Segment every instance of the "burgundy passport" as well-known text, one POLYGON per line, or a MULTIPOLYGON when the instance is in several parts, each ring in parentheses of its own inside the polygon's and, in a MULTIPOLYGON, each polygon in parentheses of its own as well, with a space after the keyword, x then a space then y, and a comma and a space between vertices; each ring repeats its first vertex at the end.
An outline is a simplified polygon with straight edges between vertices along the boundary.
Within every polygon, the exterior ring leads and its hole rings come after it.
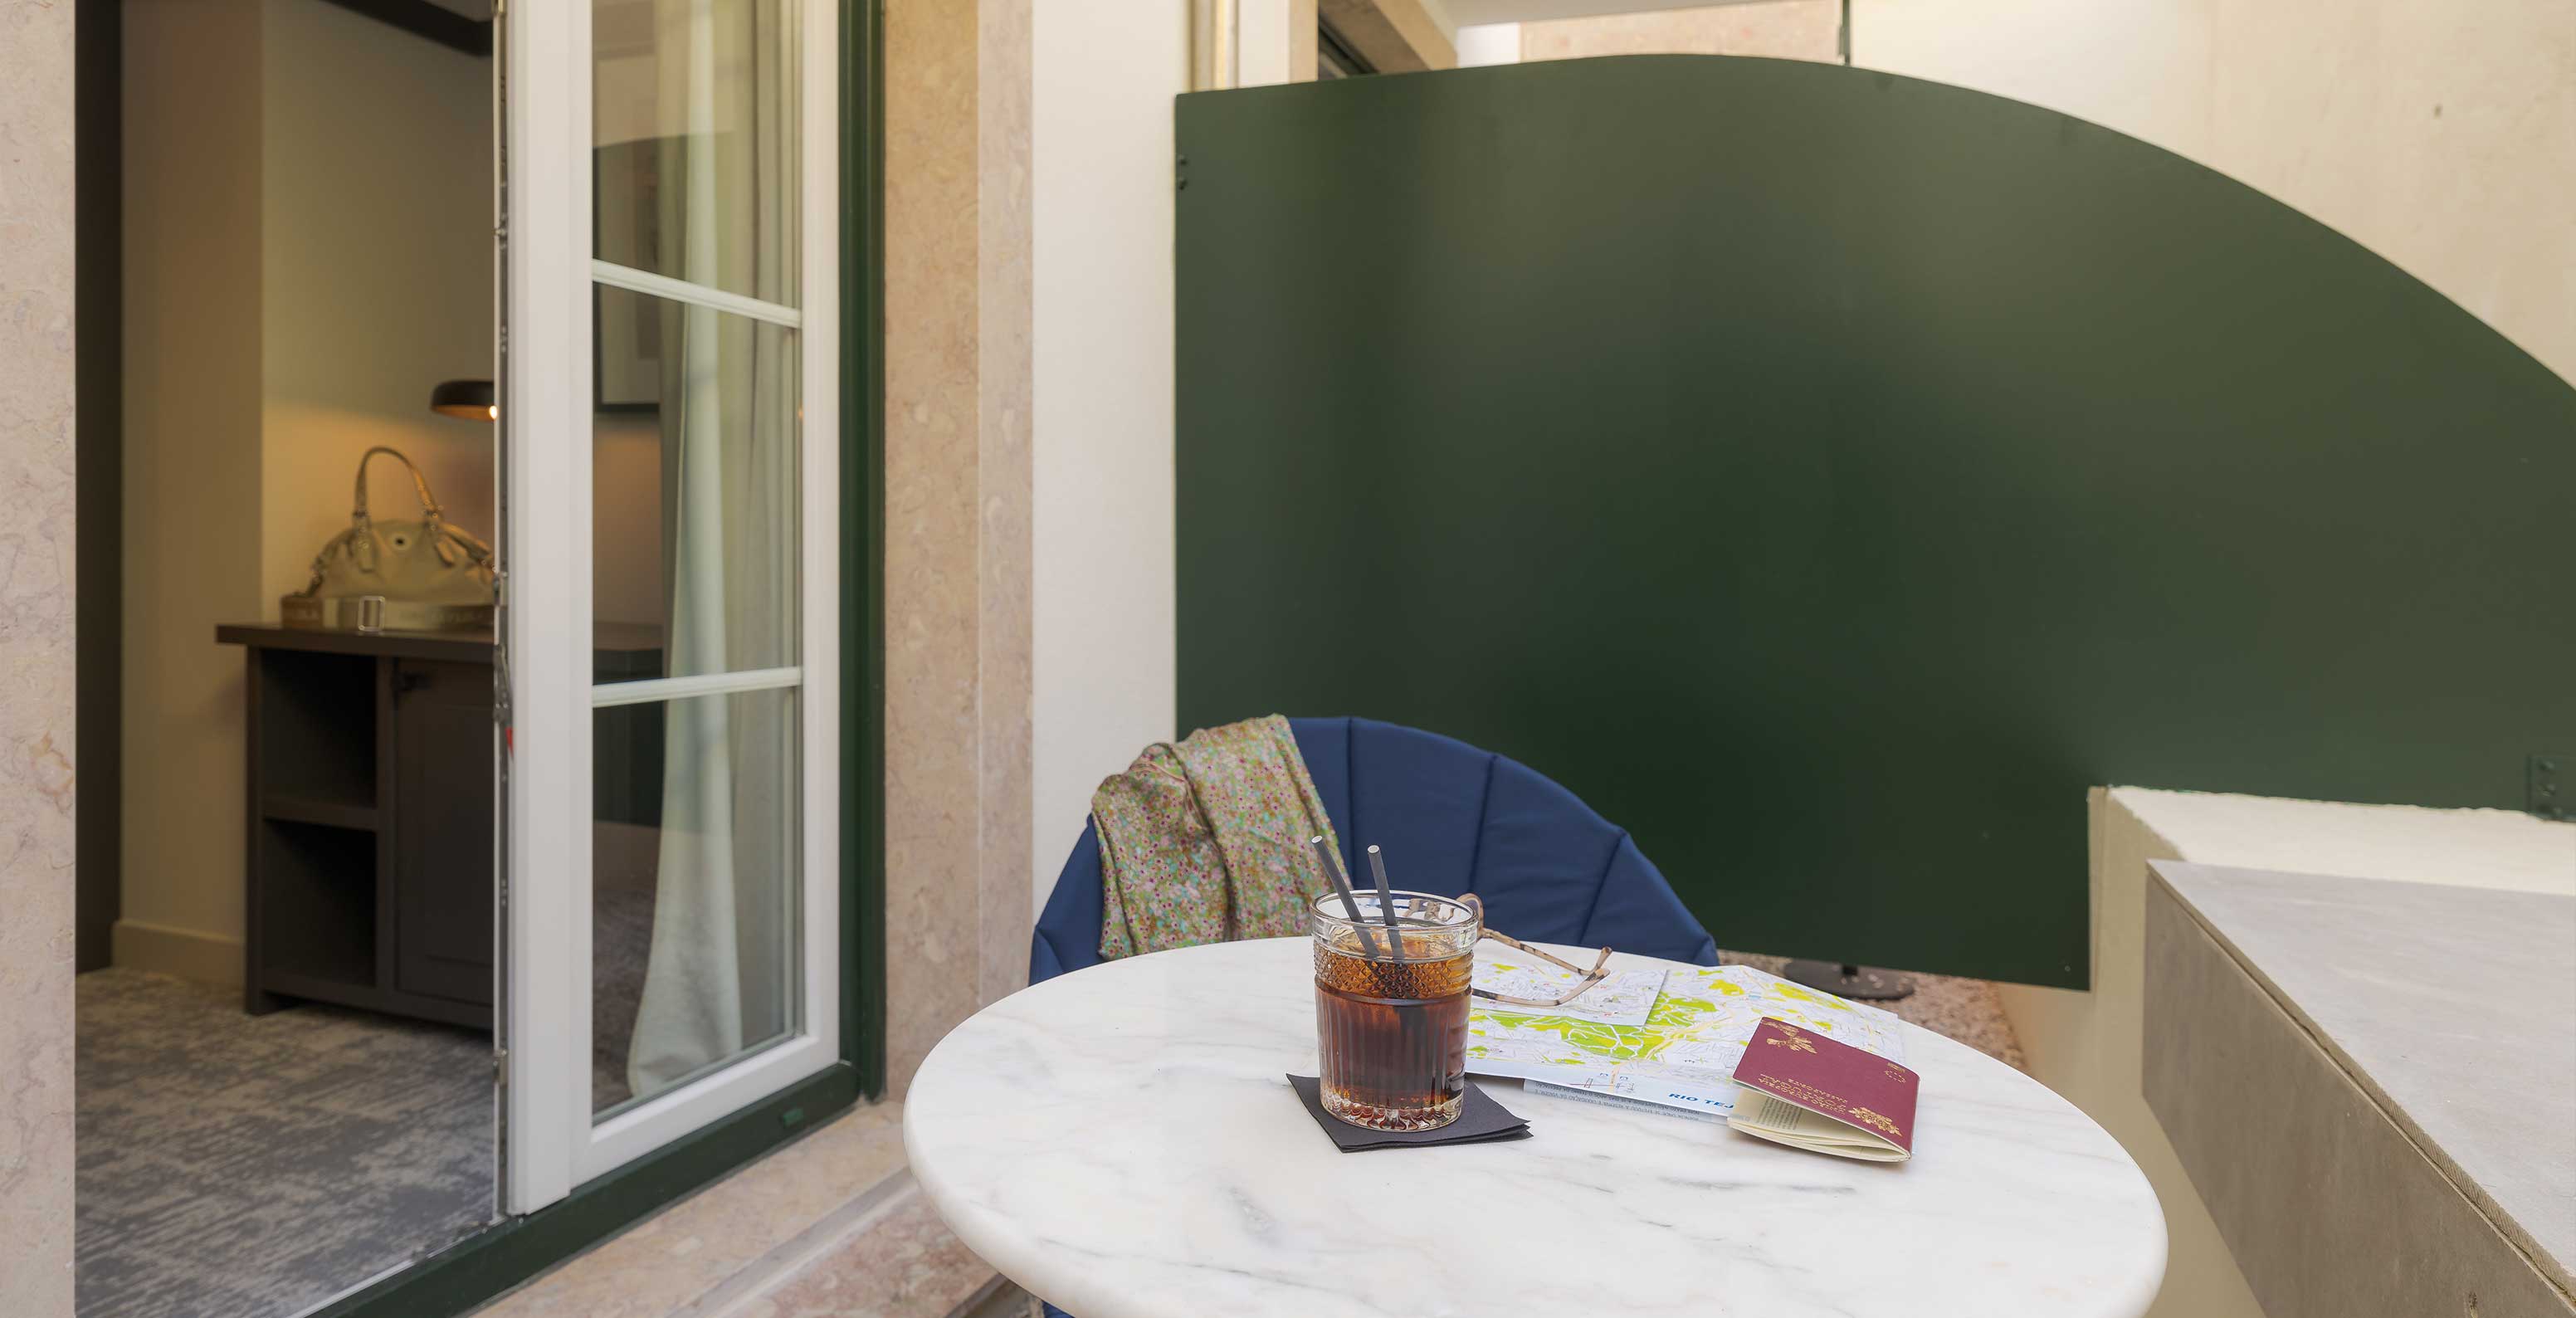
POLYGON ((1814 1151, 1874 1161, 1903 1161, 1910 1157, 1919 1080, 1915 1072, 1897 1063, 1773 1017, 1762 1018, 1732 1078, 1743 1088, 1728 1123, 1739 1131, 1814 1151))

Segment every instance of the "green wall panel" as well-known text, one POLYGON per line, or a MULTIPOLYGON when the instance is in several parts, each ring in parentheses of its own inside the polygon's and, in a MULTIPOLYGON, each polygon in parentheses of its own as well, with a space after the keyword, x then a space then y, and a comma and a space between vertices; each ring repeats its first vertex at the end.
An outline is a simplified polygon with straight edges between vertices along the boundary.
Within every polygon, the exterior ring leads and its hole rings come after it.
POLYGON ((1724 946, 2080 987, 2089 981, 2085 789, 2120 784, 2368 801, 2523 808, 2528 755, 2576 749, 2576 392, 2464 311, 2336 233, 2220 175, 2108 130, 1998 97, 1833 66, 1699 56, 1553 63, 1185 96, 1177 104, 1179 703, 1185 729, 1263 712, 1364 714, 1443 731, 1525 760, 1630 829, 1724 946))

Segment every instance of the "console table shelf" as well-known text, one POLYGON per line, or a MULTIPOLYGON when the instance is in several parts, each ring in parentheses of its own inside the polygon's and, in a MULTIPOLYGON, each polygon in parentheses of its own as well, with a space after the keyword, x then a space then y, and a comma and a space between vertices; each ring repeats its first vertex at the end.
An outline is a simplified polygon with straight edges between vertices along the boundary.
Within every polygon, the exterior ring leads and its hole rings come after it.
POLYGON ((248 666, 248 828, 246 864, 245 1009, 257 1015, 306 999, 487 1029, 493 1000, 493 645, 487 633, 376 634, 236 624, 217 628, 218 642, 246 646, 248 666))
MULTIPOLYGON (((495 949, 493 643, 489 632, 366 633, 249 624, 218 626, 217 641, 246 647, 248 669, 248 805, 244 987, 246 1011, 261 1015, 297 1000, 319 1001, 488 1029, 491 1023, 495 949)), ((593 723, 599 766, 590 808, 600 821, 659 828, 663 734, 662 709, 648 703, 601 710, 593 723)), ((602 622, 593 628, 594 681, 610 682, 662 676, 663 651, 659 626, 602 622)))

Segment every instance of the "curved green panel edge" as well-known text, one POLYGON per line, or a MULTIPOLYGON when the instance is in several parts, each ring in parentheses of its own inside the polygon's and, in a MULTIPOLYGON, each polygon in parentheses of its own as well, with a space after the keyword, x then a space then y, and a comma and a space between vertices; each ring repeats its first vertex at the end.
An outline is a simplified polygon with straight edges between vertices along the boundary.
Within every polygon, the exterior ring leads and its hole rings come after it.
POLYGON ((2339 800, 2523 808, 2527 757, 2576 747, 2576 391, 2451 302, 2333 231, 2221 175, 2095 125, 1980 93, 1834 66, 1704 56, 1540 64, 1181 97, 1177 113, 1179 702, 1184 729, 1259 713, 1364 714, 1445 732, 1531 763, 1630 829, 1724 946, 2079 987, 2089 983, 2087 788, 2109 783, 2339 800))

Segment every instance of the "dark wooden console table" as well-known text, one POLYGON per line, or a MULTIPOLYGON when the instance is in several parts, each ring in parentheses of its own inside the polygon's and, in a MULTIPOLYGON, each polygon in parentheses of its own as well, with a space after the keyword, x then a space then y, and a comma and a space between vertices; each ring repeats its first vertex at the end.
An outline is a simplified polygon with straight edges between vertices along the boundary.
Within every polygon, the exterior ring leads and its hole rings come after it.
MULTIPOLYGON (((492 1021, 492 632, 326 631, 249 623, 213 629, 217 642, 250 650, 250 840, 242 931, 242 1008, 260 1015, 302 998, 488 1029, 492 1021)), ((619 824, 662 825, 662 704, 603 707, 592 720, 592 817, 619 824)), ((593 681, 610 682, 662 675, 662 627, 600 622, 590 633, 593 681)))
MULTIPOLYGON (((255 624, 218 626, 217 641, 247 647, 248 779, 244 1004, 253 1015, 309 999, 485 1029, 491 1025, 495 956, 493 642, 488 632, 364 633, 255 624)), ((631 706, 599 721, 599 817, 657 824, 661 716, 658 706, 631 706)), ((658 629, 603 625, 594 640, 599 679, 658 675, 658 629)))
POLYGON ((265 1014, 301 998, 489 1029, 493 996, 494 934, 493 641, 488 633, 362 633, 253 625, 219 626, 217 641, 248 647, 248 795, 244 1004, 251 1014, 265 1014))

